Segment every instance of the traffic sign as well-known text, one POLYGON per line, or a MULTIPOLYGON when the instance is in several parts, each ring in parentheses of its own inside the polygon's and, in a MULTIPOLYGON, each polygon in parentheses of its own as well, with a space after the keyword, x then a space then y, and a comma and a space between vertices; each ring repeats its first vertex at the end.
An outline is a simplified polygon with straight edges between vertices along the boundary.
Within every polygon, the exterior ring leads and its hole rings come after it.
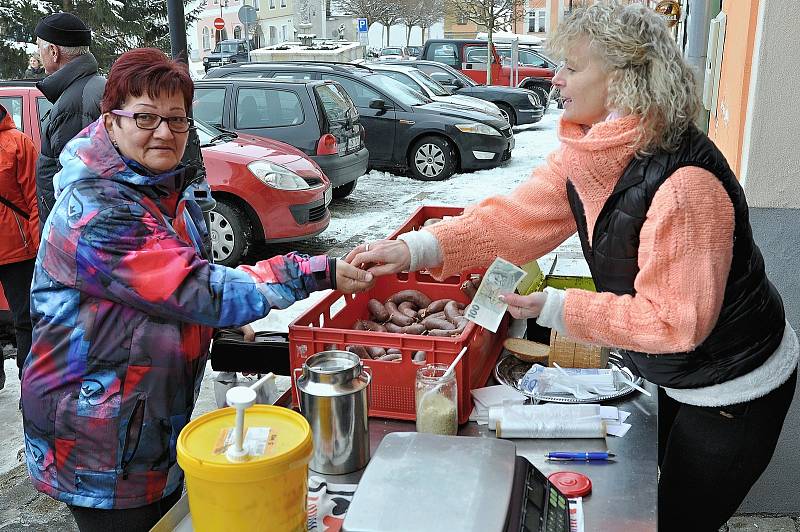
POLYGON ((213 26, 216 30, 221 30, 225 29, 225 22, 223 18, 218 17, 214 19, 213 26))
POLYGON ((249 5, 244 5, 240 7, 238 13, 238 17, 241 23, 246 25, 255 23, 257 19, 257 14, 256 10, 253 6, 249 5))
POLYGON ((368 23, 366 18, 357 18, 357 31, 361 33, 361 32, 365 33, 368 32, 368 23))

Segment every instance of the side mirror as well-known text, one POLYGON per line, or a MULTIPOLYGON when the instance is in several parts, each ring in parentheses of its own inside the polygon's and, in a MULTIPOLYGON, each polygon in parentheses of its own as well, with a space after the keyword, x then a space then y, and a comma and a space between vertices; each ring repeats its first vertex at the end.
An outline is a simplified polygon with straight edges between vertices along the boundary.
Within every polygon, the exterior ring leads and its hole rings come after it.
POLYGON ((374 109, 380 110, 384 110, 386 108, 386 104, 384 100, 382 99, 372 99, 369 104, 369 108, 374 109))

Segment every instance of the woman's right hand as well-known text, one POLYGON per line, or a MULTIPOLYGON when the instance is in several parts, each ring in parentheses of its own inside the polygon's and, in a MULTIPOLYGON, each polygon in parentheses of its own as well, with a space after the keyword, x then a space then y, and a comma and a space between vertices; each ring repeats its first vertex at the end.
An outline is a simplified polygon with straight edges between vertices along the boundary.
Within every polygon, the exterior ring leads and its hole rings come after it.
POLYGON ((411 262, 411 254, 407 244, 401 240, 379 240, 359 245, 346 255, 345 261, 355 266, 366 270, 377 276, 386 275, 408 270, 411 262))

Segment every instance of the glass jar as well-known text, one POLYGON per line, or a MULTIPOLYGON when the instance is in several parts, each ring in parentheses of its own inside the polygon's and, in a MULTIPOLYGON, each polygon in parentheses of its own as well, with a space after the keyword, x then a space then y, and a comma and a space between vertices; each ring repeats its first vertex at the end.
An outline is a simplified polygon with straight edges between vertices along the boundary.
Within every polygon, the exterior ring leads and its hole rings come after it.
POLYGON ((428 364, 418 369, 416 373, 415 385, 416 425, 417 432, 421 432, 445 435, 456 435, 458 429, 457 414, 457 385, 455 373, 443 378, 448 366, 444 364, 428 364))

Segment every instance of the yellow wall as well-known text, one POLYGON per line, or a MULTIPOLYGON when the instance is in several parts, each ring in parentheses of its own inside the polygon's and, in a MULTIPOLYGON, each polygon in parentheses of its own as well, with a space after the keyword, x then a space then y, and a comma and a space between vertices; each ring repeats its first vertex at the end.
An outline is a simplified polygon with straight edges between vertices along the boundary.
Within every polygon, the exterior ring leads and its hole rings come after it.
POLYGON ((740 175, 742 156, 742 150, 752 65, 754 41, 758 19, 759 0, 729 0, 723 2, 723 10, 727 16, 723 58, 720 79, 716 117, 711 117, 709 125, 709 136, 724 154, 736 175, 740 175))

